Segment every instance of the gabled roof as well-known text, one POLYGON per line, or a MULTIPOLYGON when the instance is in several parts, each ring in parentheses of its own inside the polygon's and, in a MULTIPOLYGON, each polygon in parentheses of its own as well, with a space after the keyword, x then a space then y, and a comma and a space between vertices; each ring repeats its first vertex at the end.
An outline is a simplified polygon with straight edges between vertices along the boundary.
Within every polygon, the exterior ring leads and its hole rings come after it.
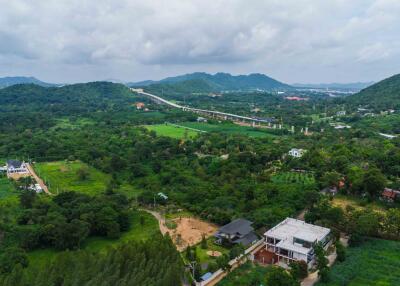
POLYGON ((257 235, 252 231, 250 232, 241 238, 234 241, 235 244, 242 244, 243 246, 247 246, 252 243, 258 239, 257 235))
POLYGON ((22 162, 17 160, 8 160, 7 163, 7 167, 10 168, 10 167, 15 168, 20 168, 22 164, 22 162))
POLYGON ((219 229, 219 233, 220 232, 228 234, 234 234, 238 233, 244 235, 248 234, 249 232, 253 231, 253 227, 251 227, 252 223, 252 222, 245 219, 241 219, 241 218, 233 221, 228 224, 225 225, 219 229))

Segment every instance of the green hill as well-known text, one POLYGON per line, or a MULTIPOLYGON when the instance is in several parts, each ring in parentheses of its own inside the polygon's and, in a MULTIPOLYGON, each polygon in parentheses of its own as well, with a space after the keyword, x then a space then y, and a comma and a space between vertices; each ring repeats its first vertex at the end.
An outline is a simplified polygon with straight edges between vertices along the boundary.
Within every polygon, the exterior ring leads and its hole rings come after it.
POLYGON ((31 111, 42 112, 48 112, 62 114, 80 114, 98 111, 107 111, 111 109, 115 109, 126 106, 127 103, 133 101, 132 94, 128 88, 121 84, 117 84, 106 82, 93 82, 91 83, 77 84, 60 87, 44 87, 33 84, 24 84, 14 85, 6 88, 0 89, 0 111, 5 112, 31 111))
POLYGON ((18 84, 34 84, 47 87, 53 86, 57 86, 55 84, 47 83, 39 80, 33 77, 24 77, 18 76, 20 77, 6 77, 0 78, 0 88, 2 88, 18 84))
POLYGON ((263 90, 286 89, 291 88, 290 86, 267 76, 263 74, 254 74, 233 76, 233 75, 226 73, 216 73, 215 75, 199 72, 173 77, 171 77, 158 81, 147 81, 136 83, 130 83, 129 86, 146 86, 151 88, 155 88, 159 86, 167 88, 173 88, 180 91, 187 92, 206 92, 215 91, 238 90, 255 90, 259 89, 263 90))
POLYGON ((388 109, 396 109, 396 110, 400 108, 400 74, 398 74, 383 80, 373 85, 362 90, 358 93, 350 96, 346 99, 349 104, 354 105, 361 105, 378 111, 388 109))

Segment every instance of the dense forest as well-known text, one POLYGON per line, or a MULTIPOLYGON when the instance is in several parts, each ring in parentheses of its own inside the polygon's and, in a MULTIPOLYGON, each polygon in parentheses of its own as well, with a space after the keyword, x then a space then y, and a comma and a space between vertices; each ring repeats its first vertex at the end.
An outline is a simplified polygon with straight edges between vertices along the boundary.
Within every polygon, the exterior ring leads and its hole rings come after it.
MULTIPOLYGON (((106 254, 102 253, 92 253, 84 250, 73 252, 63 252, 53 261, 47 262, 44 266, 32 265, 26 269, 22 269, 20 264, 13 268, 8 275, 0 276, 0 285, 7 286, 44 286, 63 285, 67 286, 84 285, 88 286, 101 285, 112 285, 125 286, 132 285, 155 286, 161 285, 170 286, 174 286, 179 285, 182 277, 182 271, 183 267, 180 257, 168 236, 163 238, 160 235, 151 240, 137 243, 131 242, 115 249, 110 249, 106 254)), ((8 256, 2 256, 2 264, 17 254, 16 252, 8 256)))

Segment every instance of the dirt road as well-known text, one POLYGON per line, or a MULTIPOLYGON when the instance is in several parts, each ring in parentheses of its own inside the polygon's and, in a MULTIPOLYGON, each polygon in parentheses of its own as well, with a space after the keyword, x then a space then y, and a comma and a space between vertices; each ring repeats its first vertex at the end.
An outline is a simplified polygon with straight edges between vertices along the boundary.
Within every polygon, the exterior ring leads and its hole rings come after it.
POLYGON ((30 174, 40 186, 46 194, 52 195, 51 194, 44 182, 35 172, 32 166, 28 163, 26 164, 30 174))

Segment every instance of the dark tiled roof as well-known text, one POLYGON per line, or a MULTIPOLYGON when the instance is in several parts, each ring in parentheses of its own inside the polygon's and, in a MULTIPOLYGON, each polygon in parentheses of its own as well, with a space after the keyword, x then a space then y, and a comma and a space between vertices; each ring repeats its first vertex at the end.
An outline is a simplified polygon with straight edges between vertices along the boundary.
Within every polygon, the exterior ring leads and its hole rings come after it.
POLYGON ((7 162, 7 166, 10 167, 16 168, 20 168, 22 164, 22 162, 17 160, 8 160, 7 162))
POLYGON ((235 244, 239 244, 240 243, 245 246, 246 246, 252 243, 258 239, 257 235, 252 231, 248 233, 248 234, 241 238, 234 241, 235 244))
POLYGON ((220 232, 228 234, 234 234, 238 233, 242 235, 245 235, 254 230, 253 229, 251 226, 252 222, 245 219, 237 219, 220 228, 219 231, 220 232))

